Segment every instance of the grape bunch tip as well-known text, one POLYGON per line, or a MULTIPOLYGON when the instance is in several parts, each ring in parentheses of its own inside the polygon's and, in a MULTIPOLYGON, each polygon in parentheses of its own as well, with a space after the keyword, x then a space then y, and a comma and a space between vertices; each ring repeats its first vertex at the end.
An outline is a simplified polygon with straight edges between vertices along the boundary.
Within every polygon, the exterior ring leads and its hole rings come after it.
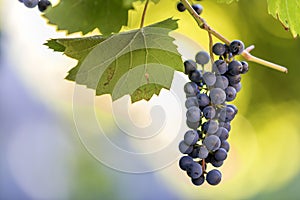
POLYGON ((238 61, 234 59, 235 55, 241 54, 245 48, 243 42, 235 40, 228 45, 220 43, 213 44, 212 53, 220 58, 213 62, 211 71, 205 71, 203 66, 209 63, 210 57, 207 52, 201 51, 197 53, 194 60, 186 60, 184 63, 184 73, 189 76, 190 81, 184 85, 184 91, 186 95, 185 107, 187 108, 186 117, 187 126, 191 129, 184 134, 184 138, 179 145, 179 151, 183 154, 187 154, 179 159, 179 167, 187 173, 194 185, 199 186, 206 182, 211 185, 218 185, 222 179, 222 173, 217 169, 208 170, 209 164, 217 168, 222 166, 228 155, 230 149, 230 145, 227 140, 231 129, 231 122, 239 111, 235 105, 226 103, 236 99, 237 94, 241 89, 241 75, 247 73, 249 69, 247 62, 243 61, 238 61), (198 69, 198 65, 202 66, 201 70, 198 69))

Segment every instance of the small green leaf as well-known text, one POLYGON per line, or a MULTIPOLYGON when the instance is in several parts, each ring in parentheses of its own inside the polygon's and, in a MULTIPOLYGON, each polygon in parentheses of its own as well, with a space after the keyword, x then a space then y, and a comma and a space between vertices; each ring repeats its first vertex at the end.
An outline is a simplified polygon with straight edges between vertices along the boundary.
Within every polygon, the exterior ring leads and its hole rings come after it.
POLYGON ((96 95, 111 94, 113 101, 127 94, 131 95, 132 102, 138 101, 143 99, 148 100, 155 94, 158 95, 162 88, 169 89, 173 80, 174 70, 183 71, 183 66, 181 56, 178 52, 173 38, 169 36, 170 31, 177 29, 177 20, 167 19, 167 20, 139 29, 112 35, 109 37, 96 36, 83 38, 63 39, 54 39, 49 41, 46 45, 55 50, 61 50, 60 45, 65 47, 64 53, 68 56, 78 60, 77 66, 70 70, 67 79, 96 90, 96 95))
POLYGON ((268 0, 268 12, 275 18, 281 21, 282 24, 292 32, 293 37, 298 37, 296 36, 300 34, 300 25, 299 21, 300 17, 300 0, 268 0))
POLYGON ((128 16, 128 10, 132 8, 132 4, 126 0, 81 0, 83 1, 75 0, 61 0, 58 5, 48 10, 44 16, 48 19, 50 24, 57 25, 58 30, 65 30, 69 32, 67 33, 81 32, 85 34, 97 28, 101 31, 102 34, 107 35, 111 34, 113 32, 118 33, 122 26, 127 24, 128 16))

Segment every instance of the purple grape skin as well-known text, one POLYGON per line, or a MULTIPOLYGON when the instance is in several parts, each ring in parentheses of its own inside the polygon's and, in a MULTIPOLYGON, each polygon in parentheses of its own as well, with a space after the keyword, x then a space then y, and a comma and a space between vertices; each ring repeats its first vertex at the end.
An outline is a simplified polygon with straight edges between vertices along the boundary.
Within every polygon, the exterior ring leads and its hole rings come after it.
POLYGON ((222 178, 222 174, 221 173, 219 170, 214 169, 210 171, 209 171, 206 176, 206 181, 211 185, 216 185, 220 183, 222 178))

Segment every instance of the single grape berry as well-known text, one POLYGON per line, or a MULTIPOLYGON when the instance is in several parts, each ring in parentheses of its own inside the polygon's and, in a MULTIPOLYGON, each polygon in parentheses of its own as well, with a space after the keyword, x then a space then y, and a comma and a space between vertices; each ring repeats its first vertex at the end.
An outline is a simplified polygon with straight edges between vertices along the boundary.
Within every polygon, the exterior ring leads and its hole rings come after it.
POLYGON ((230 149, 230 145, 227 140, 223 140, 222 142, 221 140, 221 144, 220 148, 222 148, 226 150, 228 153, 230 149))
POLYGON ((203 11, 203 7, 199 4, 193 4, 192 7, 196 12, 199 16, 203 11))
POLYGON ((192 82, 199 83, 201 81, 202 77, 202 76, 199 70, 197 70, 193 71, 193 72, 189 74, 189 78, 192 82))
POLYGON ((227 106, 221 110, 219 114, 219 120, 225 122, 227 122, 232 121, 235 116, 235 112, 234 109, 228 106, 227 106))
POLYGON ((206 106, 203 110, 203 116, 207 119, 211 119, 215 117, 216 113, 216 111, 214 107, 212 106, 206 106))
POLYGON ((199 93, 197 94, 198 102, 200 107, 204 107, 210 104, 210 98, 204 93, 199 93))
POLYGON ((235 40, 231 42, 229 46, 229 49, 232 54, 237 55, 241 54, 244 50, 245 47, 244 46, 243 42, 239 40, 235 40))
POLYGON ((224 90, 228 87, 229 83, 228 79, 224 76, 218 75, 216 77, 216 81, 214 85, 215 88, 220 88, 224 90))
POLYGON ((196 62, 195 62, 192 60, 188 60, 184 62, 185 71, 184 73, 188 75, 197 70, 197 66, 196 62))
POLYGON ((210 95, 211 102, 216 105, 219 105, 225 102, 226 98, 226 93, 224 92, 225 91, 219 88, 213 88, 210 92, 209 97, 210 95))
POLYGON ((24 5, 29 8, 33 8, 37 6, 39 2, 39 0, 23 0, 24 5))
POLYGON ((231 86, 230 86, 225 89, 226 97, 226 101, 229 101, 227 102, 233 101, 236 97, 237 92, 235 88, 231 86))
POLYGON ((188 166, 189 165, 193 163, 194 162, 192 158, 188 156, 183 156, 179 161, 179 165, 182 170, 186 170, 188 166))
POLYGON ((213 53, 216 55, 221 56, 226 52, 226 48, 225 48, 224 44, 220 43, 215 43, 212 48, 213 53))
POLYGON ((227 157, 227 151, 225 149, 221 148, 220 148, 215 152, 214 157, 217 161, 224 161, 227 157))
POLYGON ((243 68, 243 66, 241 62, 234 60, 233 61, 229 63, 228 68, 228 73, 234 76, 234 75, 238 75, 242 72, 243 68))
POLYGON ((228 68, 228 67, 225 61, 223 60, 216 60, 213 64, 212 69, 213 67, 213 72, 215 72, 217 74, 225 74, 227 72, 228 68))
POLYGON ((192 82, 189 82, 185 84, 184 87, 184 92, 185 92, 187 97, 192 97, 197 95, 199 91, 197 84, 192 82))
POLYGON ((187 109, 191 107, 196 106, 198 107, 199 106, 198 99, 197 97, 188 97, 185 102, 185 106, 187 109))
POLYGON ((193 130, 190 130, 186 132, 184 136, 184 142, 189 145, 191 146, 192 145, 196 144, 199 139, 199 135, 198 135, 197 131, 193 130))
POLYGON ((203 171, 202 170, 202 166, 198 163, 194 162, 188 166, 186 172, 187 170, 188 177, 189 175, 192 179, 196 179, 198 178, 202 175, 203 171))
POLYGON ((216 81, 216 77, 214 73, 210 72, 205 72, 203 75, 203 80, 206 84, 208 86, 212 86, 214 85, 216 81))
POLYGON ((197 186, 199 186, 203 184, 205 180, 205 178, 202 174, 200 177, 196 179, 192 179, 192 183, 197 186))
POLYGON ((215 151, 219 149, 221 144, 221 140, 219 139, 220 138, 214 135, 210 135, 204 139, 203 142, 203 143, 209 151, 215 151))
POLYGON ((219 184, 222 178, 221 172, 218 170, 214 169, 210 171, 207 174, 206 178, 207 182, 211 185, 215 185, 219 184))
POLYGON ((177 4, 177 10, 180 12, 184 12, 186 9, 184 5, 180 2, 177 4))
POLYGON ((242 61, 241 63, 243 67, 242 72, 240 73, 244 74, 248 72, 249 71, 249 67, 247 62, 246 61, 242 61))
POLYGON ((205 51, 201 51, 197 53, 195 57, 196 62, 199 64, 204 65, 208 63, 210 59, 210 58, 209 54, 205 51))
POLYGON ((188 155, 193 158, 198 158, 198 156, 200 148, 199 146, 194 146, 193 151, 189 154, 188 155))
POLYGON ((202 124, 199 122, 191 122, 187 120, 186 119, 186 123, 189 128, 196 130, 198 128, 200 128, 198 127, 202 124))
POLYGON ((209 120, 202 125, 202 130, 206 132, 206 133, 213 134, 217 132, 219 127, 218 122, 214 120, 209 120))
POLYGON ((42 12, 44 12, 50 5, 51 7, 51 2, 47 0, 40 0, 38 3, 38 9, 42 12))
POLYGON ((234 85, 240 83, 241 79, 241 75, 240 74, 238 75, 234 75, 234 76, 227 74, 226 75, 227 79, 228 77, 229 83, 230 85, 234 85))
POLYGON ((188 145, 183 141, 182 140, 179 144, 179 151, 184 154, 188 154, 192 152, 193 151, 193 147, 188 145))
POLYGON ((199 122, 201 118, 201 109, 200 111, 199 107, 193 106, 194 107, 190 107, 187 111, 186 116, 188 121, 195 123, 195 122, 199 122))
POLYGON ((207 158, 207 157, 209 153, 208 148, 207 150, 206 146, 202 145, 199 147, 198 158, 203 159, 207 158))

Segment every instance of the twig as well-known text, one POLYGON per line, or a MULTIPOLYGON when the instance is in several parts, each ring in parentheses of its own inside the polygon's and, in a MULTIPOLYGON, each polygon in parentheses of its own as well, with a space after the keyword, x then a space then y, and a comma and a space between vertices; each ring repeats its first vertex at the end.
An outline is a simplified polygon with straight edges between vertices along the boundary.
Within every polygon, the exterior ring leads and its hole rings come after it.
MULTIPOLYGON (((189 0, 181 0, 181 1, 188 11, 192 16, 198 24, 200 28, 204 29, 212 35, 213 35, 217 38, 223 42, 228 45, 230 44, 230 41, 221 34, 216 31, 209 26, 204 19, 197 14, 192 7, 188 1, 189 0)), ((273 63, 251 55, 249 49, 245 49, 241 55, 247 60, 250 61, 257 63, 276 70, 287 73, 288 71, 288 69, 284 67, 273 63)), ((252 50, 254 47, 251 49, 252 50)))
POLYGON ((213 40, 212 36, 210 32, 208 32, 209 38, 209 50, 211 61, 213 64, 214 62, 214 58, 212 49, 213 45, 213 40))
POLYGON ((146 1, 143 12, 140 25, 140 28, 143 28, 145 19, 146 13, 148 6, 150 0, 146 0, 146 1))

